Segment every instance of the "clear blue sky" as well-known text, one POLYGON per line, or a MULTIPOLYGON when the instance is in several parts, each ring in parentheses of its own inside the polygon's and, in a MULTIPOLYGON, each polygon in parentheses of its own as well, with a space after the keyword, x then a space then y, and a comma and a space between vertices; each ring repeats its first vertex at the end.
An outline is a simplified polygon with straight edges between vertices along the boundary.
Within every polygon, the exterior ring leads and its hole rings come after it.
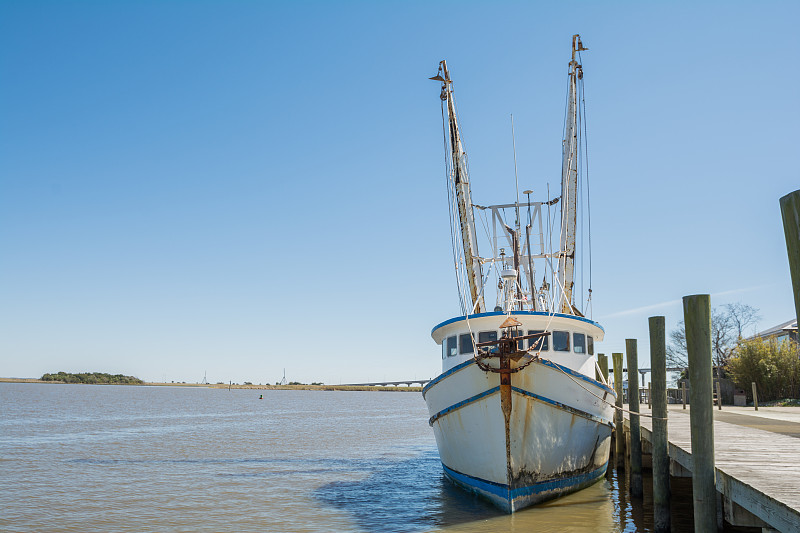
POLYGON ((740 301, 761 309, 760 330, 795 316, 778 198, 800 187, 797 163, 799 120, 797 2, 357 2, 147 1, 130 2, 5 0, 0 11, 0 376, 35 377, 50 371, 102 371, 137 375, 145 380, 214 381, 275 382, 285 370, 288 380, 337 382, 432 377, 440 370, 440 350, 428 336, 432 326, 459 313, 449 243, 438 84, 427 79, 446 58, 455 82, 476 204, 513 201, 514 179, 508 114, 514 114, 521 189, 558 184, 566 72, 573 32, 583 38, 592 199, 594 316, 608 331, 600 352, 624 351, 624 338, 639 338, 639 353, 647 360, 647 316, 665 314, 670 329, 682 318, 681 296, 711 292, 713 305, 740 301))

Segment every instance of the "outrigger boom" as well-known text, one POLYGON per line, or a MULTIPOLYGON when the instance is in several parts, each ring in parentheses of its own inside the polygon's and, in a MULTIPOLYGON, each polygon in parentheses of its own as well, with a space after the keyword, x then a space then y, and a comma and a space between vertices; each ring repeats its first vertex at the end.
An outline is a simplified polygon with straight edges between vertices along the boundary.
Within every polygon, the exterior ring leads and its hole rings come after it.
POLYGON ((459 232, 453 231, 454 247, 459 249, 456 268, 463 267, 468 286, 469 298, 462 309, 466 314, 479 313, 487 310, 484 293, 486 280, 484 276, 483 264, 496 265, 509 275, 500 275, 497 310, 518 310, 551 311, 580 316, 584 316, 580 305, 574 302, 577 216, 578 207, 579 141, 578 83, 583 77, 582 65, 576 60, 576 53, 587 50, 576 33, 572 40, 572 54, 568 72, 569 78, 568 100, 562 156, 561 195, 543 201, 531 202, 528 190, 528 202, 487 206, 482 206, 472 203, 467 161, 457 116, 452 82, 446 61, 440 61, 437 75, 429 79, 441 82, 441 101, 446 111, 445 130, 448 165, 448 178, 452 195, 452 207, 458 215, 459 232), (491 217, 491 256, 483 257, 479 255, 474 208, 484 211, 488 210, 491 217), (547 249, 553 230, 546 231, 542 221, 542 211, 546 209, 549 218, 550 207, 560 202, 561 211, 557 250, 547 249), (514 209, 517 214, 517 223, 512 227, 505 222, 504 209, 514 209), (536 288, 535 259, 546 261, 541 274, 541 286, 536 288), (520 208, 528 208, 528 220, 523 237, 519 221, 520 208), (511 251, 506 256, 505 247, 511 251))
POLYGON ((452 84, 445 60, 440 62, 438 75, 429 79, 442 81, 441 99, 447 106, 449 138, 449 150, 452 160, 452 178, 455 188, 458 212, 461 230, 461 238, 472 304, 472 313, 484 312, 485 306, 483 299, 482 272, 481 264, 477 257, 477 243, 469 180, 466 161, 466 153, 463 148, 456 113, 452 84))

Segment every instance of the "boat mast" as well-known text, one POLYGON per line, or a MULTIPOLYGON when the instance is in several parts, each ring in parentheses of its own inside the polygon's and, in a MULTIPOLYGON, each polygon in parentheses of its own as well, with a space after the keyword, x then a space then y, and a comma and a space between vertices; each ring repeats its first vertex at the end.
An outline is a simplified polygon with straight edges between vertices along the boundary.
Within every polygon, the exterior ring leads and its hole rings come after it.
POLYGON ((466 162, 466 154, 463 149, 455 108, 452 85, 445 60, 440 62, 438 75, 430 79, 442 81, 441 99, 447 104, 449 139, 449 148, 452 158, 452 177, 456 195, 456 200, 460 224, 464 258, 471 297, 471 308, 466 310, 466 314, 479 313, 483 312, 485 308, 482 292, 482 268, 478 259, 477 242, 471 194, 466 162))
POLYGON ((558 267, 558 279, 563 285, 564 298, 561 309, 561 313, 572 314, 579 314, 573 303, 574 269, 576 234, 577 200, 578 129, 577 124, 577 80, 582 78, 582 68, 575 58, 576 52, 586 50, 583 46, 579 34, 574 34, 572 44, 572 57, 569 66, 569 88, 565 135, 563 146, 561 206, 562 212, 561 225, 560 255, 558 267))

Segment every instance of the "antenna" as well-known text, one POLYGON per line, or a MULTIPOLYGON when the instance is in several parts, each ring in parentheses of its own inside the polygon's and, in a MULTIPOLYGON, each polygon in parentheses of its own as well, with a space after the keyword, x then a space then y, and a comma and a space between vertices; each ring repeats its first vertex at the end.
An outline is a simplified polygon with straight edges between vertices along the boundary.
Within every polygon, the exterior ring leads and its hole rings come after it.
POLYGON ((520 221, 519 198, 519 186, 518 179, 517 164, 515 144, 515 137, 513 115, 511 113, 512 144, 513 153, 514 161, 515 179, 516 191, 516 229, 519 235, 520 227, 520 221))
POLYGON ((528 266, 530 282, 531 304, 532 311, 536 311, 535 277, 535 273, 532 261, 532 253, 530 241, 530 233, 532 225, 531 216, 531 212, 530 195, 534 192, 529 189, 522 192, 527 196, 527 208, 528 223, 526 226, 526 242, 528 258, 528 266))

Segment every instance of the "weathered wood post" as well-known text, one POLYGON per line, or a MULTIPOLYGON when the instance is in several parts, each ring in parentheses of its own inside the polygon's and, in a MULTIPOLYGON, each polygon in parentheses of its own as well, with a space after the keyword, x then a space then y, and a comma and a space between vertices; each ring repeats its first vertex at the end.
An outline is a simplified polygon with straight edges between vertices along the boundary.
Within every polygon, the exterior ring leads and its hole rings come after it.
POLYGON ((630 452, 631 474, 631 484, 630 488, 632 496, 641 498, 643 494, 642 477, 642 450, 640 432, 640 416, 633 413, 640 413, 640 404, 638 378, 638 362, 637 339, 626 339, 626 351, 628 375, 628 390, 630 417, 630 423, 631 445, 630 452))
MULTIPOLYGON (((609 372, 608 357, 602 353, 598 353, 598 366, 601 378, 599 379, 609 385, 609 372)), ((613 467, 613 461, 610 456, 608 464, 607 462, 606 476, 610 478, 612 473, 613 467)))
POLYGON ((650 388, 652 405, 652 461, 653 483, 654 527, 656 533, 670 532, 670 482, 667 419, 666 362, 665 316, 655 316, 649 318, 650 346, 650 356, 652 371, 650 388))
POLYGON ((780 205, 783 222, 791 278, 792 282, 796 316, 800 316, 800 189, 784 196, 780 200, 780 205))
POLYGON ((616 400, 615 404, 618 409, 615 409, 614 418, 615 428, 614 432, 615 438, 615 466, 618 470, 624 466, 624 446, 623 423, 623 417, 621 409, 623 405, 623 372, 622 353, 612 353, 612 357, 614 377, 614 386, 616 394, 616 400))
POLYGON ((721 387, 720 382, 718 379, 716 382, 716 394, 718 411, 722 409, 722 402, 721 387))
POLYGON ((685 381, 681 381, 682 391, 682 396, 683 410, 686 410, 687 399, 686 396, 686 386, 685 381))
POLYGON ((598 365, 600 368, 601 373, 606 382, 608 382, 609 374, 608 359, 605 354, 599 353, 598 356, 598 365))
POLYGON ((757 412, 758 409, 758 404, 757 391, 756 382, 752 382, 753 398, 754 403, 754 407, 757 412))
POLYGON ((715 485, 713 410, 712 400, 713 392, 711 337, 710 296, 702 294, 683 297, 685 329, 689 367, 689 377, 692 394, 690 416, 691 439, 693 468, 692 475, 695 531, 699 533, 717 532, 717 497, 715 485))

